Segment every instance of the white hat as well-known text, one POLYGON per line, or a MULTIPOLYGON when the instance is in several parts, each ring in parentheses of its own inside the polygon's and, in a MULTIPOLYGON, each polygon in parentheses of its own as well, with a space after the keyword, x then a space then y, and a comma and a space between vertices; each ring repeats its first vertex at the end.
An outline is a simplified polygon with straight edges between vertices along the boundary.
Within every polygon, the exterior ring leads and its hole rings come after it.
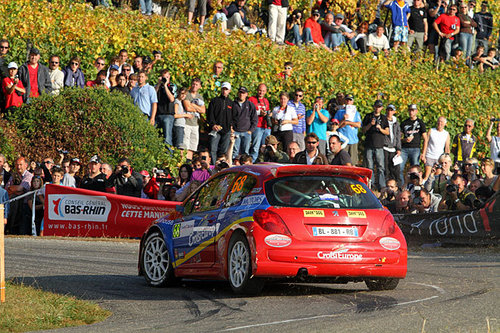
POLYGON ((18 65, 14 62, 10 62, 8 65, 8 69, 9 69, 13 68, 18 69, 18 65))
POLYGON ((228 88, 226 89, 231 90, 231 86, 229 82, 223 82, 221 86, 221 90, 223 88, 228 88))

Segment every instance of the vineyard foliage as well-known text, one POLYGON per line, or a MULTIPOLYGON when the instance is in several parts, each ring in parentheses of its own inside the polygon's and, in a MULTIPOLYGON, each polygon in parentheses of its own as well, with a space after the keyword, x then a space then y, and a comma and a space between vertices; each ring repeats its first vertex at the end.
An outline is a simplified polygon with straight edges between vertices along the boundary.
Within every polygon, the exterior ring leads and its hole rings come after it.
MULTIPOLYGON (((163 52, 163 60, 156 64, 150 77, 151 83, 156 83, 159 70, 166 68, 172 72, 172 81, 179 86, 188 86, 191 78, 200 77, 203 83, 201 94, 208 100, 217 94, 211 71, 214 62, 220 59, 224 64, 223 80, 229 81, 234 88, 243 85, 253 92, 261 81, 268 85, 268 99, 275 105, 280 91, 291 91, 300 86, 306 93, 305 103, 308 108, 315 96, 322 95, 328 100, 338 91, 352 93, 362 116, 371 111, 373 102, 380 95, 385 103, 391 103, 399 107, 397 116, 401 121, 407 117, 407 104, 416 103, 420 109, 420 115, 428 125, 433 126, 440 115, 448 118, 447 130, 453 135, 461 131, 465 118, 476 119, 476 132, 480 140, 479 149, 482 155, 487 151, 485 136, 490 116, 500 116, 500 75, 494 71, 482 74, 461 65, 444 65, 437 68, 428 57, 411 57, 402 53, 375 60, 368 55, 359 55, 352 57, 344 50, 333 54, 313 47, 303 49, 275 45, 264 37, 246 35, 238 32, 227 36, 218 32, 215 26, 206 27, 204 34, 197 33, 196 26, 186 30, 181 22, 157 16, 145 17, 137 11, 97 8, 93 9, 87 3, 64 0, 54 0, 50 2, 36 0, 0 1, 0 32, 11 42, 10 59, 20 63, 25 62, 27 45, 33 45, 39 48, 42 54, 42 62, 47 63, 50 54, 60 55, 62 64, 67 64, 71 56, 78 55, 82 60, 82 68, 88 80, 95 77, 94 61, 100 55, 109 61, 121 49, 128 49, 130 58, 136 55, 150 55, 154 49, 163 52), (286 81, 278 77, 285 61, 294 62, 294 75, 286 81)), ((355 1, 343 0, 337 2, 342 8, 353 9, 355 1)), ((498 23, 500 4, 489 1, 498 23)), ((305 7, 310 3, 305 0, 291 0, 292 6, 305 7)), ((249 0, 249 6, 259 6, 260 0, 249 0)), ((374 0, 366 1, 366 8, 373 6, 374 0)))

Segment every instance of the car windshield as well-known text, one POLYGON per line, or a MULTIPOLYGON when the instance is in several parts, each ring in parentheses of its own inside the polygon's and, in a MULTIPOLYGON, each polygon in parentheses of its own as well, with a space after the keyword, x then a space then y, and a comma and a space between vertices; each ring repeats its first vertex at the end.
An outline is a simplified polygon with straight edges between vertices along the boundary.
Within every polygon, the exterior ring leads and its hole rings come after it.
POLYGON ((364 183, 351 178, 339 176, 293 176, 274 179, 267 182, 265 186, 266 196, 270 204, 274 206, 295 207, 312 207, 333 208, 337 209, 348 208, 367 209, 382 208, 381 204, 375 196, 364 183))

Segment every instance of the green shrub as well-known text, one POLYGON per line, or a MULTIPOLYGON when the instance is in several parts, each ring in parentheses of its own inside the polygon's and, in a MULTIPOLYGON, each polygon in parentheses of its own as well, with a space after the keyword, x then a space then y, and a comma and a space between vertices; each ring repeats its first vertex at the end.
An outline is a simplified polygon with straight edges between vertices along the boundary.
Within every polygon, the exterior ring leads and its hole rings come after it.
POLYGON ((174 152, 168 155, 156 128, 148 124, 147 118, 133 104, 131 99, 119 93, 110 93, 103 89, 64 89, 59 96, 44 95, 23 106, 9 116, 9 120, 18 130, 18 135, 31 144, 17 147, 20 153, 34 160, 38 161, 47 156, 58 156, 57 148, 62 148, 69 151, 69 157, 78 157, 85 163, 92 155, 97 154, 105 161, 113 165, 122 157, 130 158, 135 169, 150 169, 159 166, 175 168, 180 159, 179 152, 174 152))

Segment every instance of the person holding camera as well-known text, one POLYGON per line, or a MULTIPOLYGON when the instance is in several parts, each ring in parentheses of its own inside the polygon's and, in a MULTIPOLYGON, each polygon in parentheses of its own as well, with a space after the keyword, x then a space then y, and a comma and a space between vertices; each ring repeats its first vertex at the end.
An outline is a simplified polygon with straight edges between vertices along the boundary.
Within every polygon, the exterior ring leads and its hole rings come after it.
POLYGON ((407 190, 403 190, 396 195, 396 200, 394 200, 388 203, 386 207, 393 214, 407 214, 411 212, 410 208, 411 206, 410 202, 411 198, 411 193, 407 190))
POLYGON ((302 44, 303 23, 302 22, 302 14, 300 10, 296 9, 292 13, 287 19, 286 24, 286 41, 297 46, 301 46, 302 44))
POLYGON ((405 184, 403 188, 410 191, 412 198, 415 198, 423 187, 422 170, 420 166, 421 165, 413 165, 415 166, 411 166, 408 170, 407 176, 405 184))
POLYGON ((115 188, 116 194, 140 198, 143 185, 142 175, 135 171, 131 167, 130 160, 126 158, 121 158, 118 163, 113 174, 107 179, 106 184, 106 188, 115 188))
POLYGON ((450 155, 447 153, 443 153, 439 158, 437 163, 435 163, 431 169, 429 176, 425 182, 424 187, 429 191, 431 191, 435 194, 439 194, 444 197, 446 186, 453 175, 453 172, 451 171, 452 161, 450 155))
POLYGON ((18 73, 18 65, 14 62, 10 62, 7 67, 8 67, 8 76, 2 80, 2 91, 5 97, 5 113, 9 113, 16 108, 20 107, 23 103, 23 96, 26 91, 23 84, 19 78, 18 73))
POLYGON ((288 155, 284 152, 278 149, 278 145, 279 143, 276 137, 270 134, 265 141, 265 147, 261 151, 257 159, 258 163, 266 162, 285 163, 289 163, 290 161, 288 155))
POLYGON ((97 73, 96 78, 95 80, 91 80, 86 82, 86 87, 99 88, 97 87, 108 89, 107 85, 106 87, 106 82, 107 72, 104 70, 102 70, 97 73))
POLYGON ((441 206, 441 210, 469 210, 475 208, 475 203, 477 199, 475 194, 466 187, 466 180, 463 176, 458 174, 454 174, 451 179, 449 185, 447 185, 446 190, 445 200, 443 200, 441 206))
POLYGON ((155 87, 158 101, 156 119, 156 124, 158 128, 162 129, 165 144, 169 145, 173 145, 173 128, 175 117, 174 103, 177 96, 177 86, 170 81, 171 75, 167 69, 163 69, 160 73, 157 85, 155 87))
POLYGON ((487 140, 490 144, 490 158, 494 161, 495 165, 496 174, 500 174, 500 122, 500 118, 490 118, 490 125, 487 132, 486 137, 487 140), (496 122, 497 136, 492 136, 492 129, 496 122))
POLYGON ((330 116, 328 111, 323 108, 324 100, 322 96, 316 96, 314 104, 312 110, 307 110, 306 115, 307 133, 314 133, 318 136, 319 140, 319 144, 318 148, 320 152, 324 155, 326 155, 327 147, 327 139, 326 135, 327 129, 327 124, 330 116))
POLYGON ((386 187, 382 189, 378 198, 382 204, 383 205, 387 207, 390 204, 395 202, 396 198, 400 191, 398 185, 397 181, 391 178, 386 180, 386 187))
POLYGON ((412 207, 413 209, 412 214, 431 213, 438 212, 439 206, 442 199, 440 195, 436 195, 427 191, 424 187, 419 191, 419 195, 414 199, 412 207))
POLYGON ((258 84, 256 95, 249 98, 249 101, 254 104, 257 113, 258 119, 257 126, 252 133, 252 141, 250 150, 250 154, 254 162, 256 161, 259 155, 259 152, 262 147, 265 146, 265 140, 271 133, 271 129, 272 125, 271 118, 269 102, 265 96, 267 92, 267 87, 264 83, 258 84))
POLYGON ((479 172, 479 161, 475 158, 468 158, 463 165, 462 174, 466 179, 468 183, 480 177, 479 172))

